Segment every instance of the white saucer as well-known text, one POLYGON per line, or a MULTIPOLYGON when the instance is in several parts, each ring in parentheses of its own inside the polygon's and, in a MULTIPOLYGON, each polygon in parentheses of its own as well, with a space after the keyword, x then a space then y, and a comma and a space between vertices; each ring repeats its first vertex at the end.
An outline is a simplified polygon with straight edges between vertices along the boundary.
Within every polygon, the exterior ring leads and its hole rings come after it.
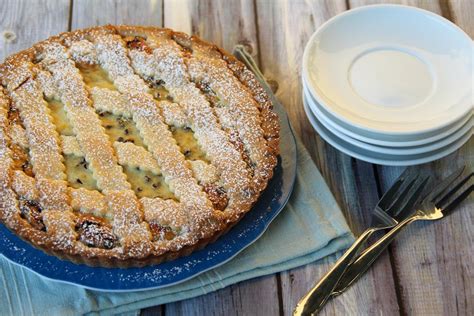
POLYGON ((313 114, 310 109, 307 101, 304 97, 304 109, 309 120, 313 127, 324 140, 340 151, 352 157, 372 163, 383 165, 398 166, 404 166, 415 165, 425 163, 445 157, 459 148, 472 137, 473 130, 469 128, 468 132, 456 141, 440 149, 423 154, 405 155, 393 155, 370 151, 356 146, 340 138, 335 135, 321 124, 313 114))
POLYGON ((446 139, 457 131, 470 120, 472 121, 474 111, 449 125, 445 126, 444 128, 419 135, 390 135, 355 129, 354 127, 340 120, 332 115, 322 106, 318 103, 311 94, 303 77, 303 89, 307 96, 311 96, 311 107, 320 121, 324 122, 327 128, 334 132, 337 131, 359 141, 380 146, 397 148, 404 147, 412 147, 431 144, 446 139))
MULTIPOLYGON (((326 116, 323 109, 309 93, 307 89, 303 88, 303 97, 311 111, 318 121, 321 124, 334 135, 360 148, 384 154, 401 155, 408 155, 428 153, 446 146, 455 142, 473 128, 474 120, 471 116, 468 116, 460 122, 462 124, 457 124, 452 132, 444 138, 437 141, 415 146, 386 146, 385 144, 382 146, 369 142, 361 141, 356 137, 352 137, 352 135, 359 136, 359 135, 350 132, 346 133, 344 129, 341 130, 340 126, 331 121, 331 118, 326 116)), ((404 142, 400 142, 397 144, 404 144, 404 142)))
POLYGON ((394 141, 398 140, 415 141, 436 136, 452 128, 461 121, 472 114, 473 89, 472 84, 473 56, 473 44, 471 39, 459 28, 447 20, 433 13, 412 7, 396 5, 374 5, 347 11, 329 20, 315 32, 306 46, 303 58, 303 77, 311 94, 326 112, 349 126, 354 133, 384 141, 394 141))

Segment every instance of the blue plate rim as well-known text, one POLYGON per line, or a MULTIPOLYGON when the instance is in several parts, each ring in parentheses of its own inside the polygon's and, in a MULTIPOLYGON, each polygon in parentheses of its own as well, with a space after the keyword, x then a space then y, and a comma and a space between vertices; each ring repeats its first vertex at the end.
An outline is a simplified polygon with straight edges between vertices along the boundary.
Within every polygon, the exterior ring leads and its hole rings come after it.
MULTIPOLYGON (((57 279, 42 274, 27 266, 12 260, 1 253, 0 256, 9 262, 24 268, 45 279, 56 282, 75 286, 79 286, 86 289, 102 292, 119 293, 134 292, 138 292, 157 289, 165 288, 185 282, 202 274, 225 264, 233 259, 256 241, 265 233, 269 226, 280 213, 286 205, 291 197, 291 193, 289 193, 281 205, 265 223, 263 228, 259 234, 252 240, 248 241, 248 243, 223 261, 211 266, 185 278, 169 283, 152 287, 127 289, 108 289, 98 288, 87 285, 80 284, 72 281, 57 279)), ((290 190, 292 192, 294 185, 294 181, 290 190)), ((33 247, 29 243, 28 246, 33 247)))
MULTIPOLYGON (((44 274, 27 265, 18 262, 0 252, 0 256, 9 262, 26 269, 45 279, 60 283, 72 285, 91 290, 102 292, 120 293, 133 291, 136 292, 163 288, 175 285, 186 281, 196 277, 206 272, 216 268, 230 261, 260 238, 266 231, 272 222, 280 213, 286 205, 290 198, 295 184, 296 174, 296 163, 292 177, 290 188, 288 193, 278 206, 264 223, 259 234, 252 239, 247 241, 244 246, 239 248, 228 257, 221 261, 184 278, 176 280, 177 281, 154 286, 142 287, 144 288, 137 287, 118 289, 104 288, 100 288, 85 284, 78 283, 78 281, 74 281, 54 278, 44 274)), ((6 230, 21 242, 24 243, 33 250, 42 251, 34 247, 25 241, 14 235, 4 226, 1 228, 6 230)), ((293 132, 290 126, 290 133, 293 139, 295 140, 293 132)), ((297 156, 296 149, 294 152, 294 161, 296 161, 297 156)), ((53 256, 52 260, 64 261, 53 256)), ((282 159, 279 159, 279 165, 282 165, 282 159)), ((120 271, 120 269, 112 268, 113 270, 120 271)), ((239 222, 236 226, 240 224, 239 222)))
MULTIPOLYGON (((280 213, 290 199, 295 184, 297 164, 296 138, 288 117, 283 107, 271 92, 266 82, 256 76, 270 95, 281 124, 280 154, 276 168, 281 168, 279 178, 285 181, 284 172, 291 175, 285 180, 289 182, 287 190, 280 195, 281 200, 278 201, 276 207, 272 209, 272 200, 266 203, 261 212, 270 209, 269 215, 261 214, 267 216, 257 225, 258 233, 252 238, 246 241, 244 236, 244 245, 227 245, 232 248, 232 252, 226 257, 223 260, 201 269, 173 282, 169 282, 162 284, 152 284, 144 287, 137 286, 132 282, 123 286, 120 282, 116 282, 123 288, 110 288, 113 282, 108 284, 108 288, 102 288, 89 284, 79 283, 84 279, 72 280, 70 275, 64 275, 69 279, 61 279, 56 275, 52 277, 43 273, 47 271, 38 271, 27 265, 28 263, 21 262, 21 258, 17 257, 9 258, 0 248, 0 256, 9 262, 22 267, 45 279, 64 284, 72 285, 91 290, 102 292, 120 293, 133 291, 136 292, 163 288, 175 285, 184 282, 213 269, 223 265, 233 259, 244 250, 260 238, 266 231, 271 223, 280 213), (284 169, 284 161, 292 162, 284 169)), ((37 249, 8 230, 3 224, 0 228, 0 233, 4 234, 2 230, 8 232, 13 238, 13 243, 21 242, 27 246, 24 249, 37 252, 44 254, 41 250, 37 249)), ((241 224, 241 229, 246 229, 242 220, 231 229, 233 230, 241 224)), ((110 268, 112 274, 117 271, 127 271, 127 269, 110 268)), ((64 261, 52 256, 45 254, 49 259, 64 262, 64 261)), ((276 181, 276 176, 269 181, 266 191, 271 187, 272 181, 276 181)), ((76 271, 80 271, 81 267, 90 268, 84 265, 77 265, 78 267, 76 271)), ((161 265, 156 265, 137 269, 144 269, 152 267, 158 267, 161 265)), ((219 238, 215 243, 219 243, 219 238)), ((197 252, 205 250, 207 247, 197 252)), ((191 258, 193 254, 187 257, 191 258)), ((261 194, 264 195, 265 191, 261 194)))

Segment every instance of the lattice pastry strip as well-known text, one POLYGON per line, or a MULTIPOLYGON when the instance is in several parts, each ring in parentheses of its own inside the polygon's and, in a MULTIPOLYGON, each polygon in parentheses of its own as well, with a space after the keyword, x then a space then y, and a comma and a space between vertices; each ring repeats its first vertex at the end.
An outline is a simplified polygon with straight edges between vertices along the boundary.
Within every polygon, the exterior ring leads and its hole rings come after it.
POLYGON ((29 140, 29 146, 31 161, 33 166, 33 170, 37 178, 60 180, 64 180, 65 176, 58 136, 49 113, 46 102, 43 100, 41 92, 36 82, 29 78, 24 84, 11 93, 14 105, 18 108, 29 140))
POLYGON ((36 188, 36 183, 35 179, 26 175, 23 171, 15 170, 12 175, 12 189, 16 192, 18 196, 24 197, 25 199, 35 201, 39 200, 39 196, 38 191, 36 188))
POLYGON ((49 65, 45 65, 52 75, 61 96, 61 100, 65 107, 70 122, 73 128, 82 151, 84 153, 96 180, 99 188, 103 190, 126 190, 130 189, 130 185, 126 180, 126 178, 117 162, 107 136, 96 114, 90 105, 90 101, 85 93, 86 89, 78 70, 75 68, 74 63, 66 58, 66 50, 58 44, 50 44, 45 47, 45 55, 56 62, 49 65), (72 93, 77 90, 82 93, 72 93), (47 49, 52 45, 52 49, 47 49))
POLYGON ((8 122, 7 116, 8 111, 9 101, 6 97, 3 92, 3 88, 0 84, 0 188, 8 187, 10 180, 10 176, 9 176, 12 160, 10 155, 10 151, 8 147, 9 134, 7 130, 8 122))
MULTIPOLYGON (((67 249, 71 247, 75 238, 74 230, 70 227, 70 223, 67 219, 67 211, 69 208, 67 195, 63 194, 63 190, 67 188, 64 182, 60 180, 51 180, 43 178, 47 173, 40 169, 36 168, 43 176, 38 179, 41 184, 41 192, 35 193, 35 187, 30 188, 35 194, 26 194, 23 196, 38 199, 43 209, 41 221, 45 224, 50 234, 55 237, 55 243, 51 246, 63 249, 67 249), (63 218, 60 221, 54 220, 54 216, 63 218)), ((10 179, 12 163, 7 145, 8 137, 6 132, 7 126, 7 119, 6 103, 2 101, 2 106, 0 110, 0 169, 3 170, 1 177, 3 186, 2 184, 0 191, 1 198, 0 207, 6 211, 1 214, 6 218, 6 222, 12 221, 12 226, 15 227, 14 220, 17 219, 16 224, 20 215, 16 197, 12 189, 9 189, 5 182, 15 182, 10 179)), ((44 109, 39 107, 35 108, 44 115, 43 119, 49 119, 44 109)), ((21 104, 20 108, 26 112, 30 104, 21 104)), ((40 150, 35 143, 29 144, 36 150, 40 150)), ((54 166, 54 161, 51 156, 56 157, 52 154, 49 158, 54 166)), ((17 101, 23 102, 26 100, 19 97, 17 101)), ((0 93, 0 99, 5 100, 2 93, 0 93)), ((28 190, 25 186, 18 186, 23 189, 28 190)), ((29 91, 34 95, 34 91, 29 91)), ((23 116, 28 118, 28 114, 23 116)), ((39 231, 35 234, 41 234, 39 231)))
POLYGON ((186 212, 180 204, 172 200, 153 199, 147 198, 139 199, 143 206, 145 220, 149 223, 156 223, 162 226, 166 226, 170 227, 175 230, 185 229, 188 224, 188 217, 186 212))
POLYGON ((131 167, 138 167, 142 170, 149 171, 157 175, 161 173, 159 166, 153 155, 144 148, 130 143, 114 142, 114 146, 118 157, 120 165, 127 165, 131 167))
POLYGON ((91 95, 93 99, 94 103, 94 107, 98 110, 112 113, 116 115, 120 115, 126 117, 132 117, 132 111, 127 101, 118 91, 114 91, 104 88, 93 87, 91 90, 91 95))
POLYGON ((256 78, 255 75, 233 56, 219 48, 212 48, 218 50, 222 56, 223 59, 227 62, 229 69, 231 69, 236 77, 240 80, 243 85, 245 85, 252 94, 260 111, 260 117, 262 124, 263 133, 268 145, 274 153, 279 153, 279 133, 280 129, 278 117, 276 113, 272 111, 273 107, 271 100, 256 78))
POLYGON ((153 55, 147 55, 144 51, 133 50, 129 52, 134 68, 142 75, 160 79, 164 81, 164 85, 173 97, 175 101, 181 105, 191 124, 196 138, 200 145, 210 158, 212 164, 216 166, 230 199, 229 207, 242 207, 242 202, 251 196, 250 179, 244 163, 238 151, 234 150, 228 139, 226 134, 220 127, 208 101, 189 79, 181 51, 176 43, 167 37, 150 36, 149 35, 146 42, 153 51, 153 55))
MULTIPOLYGON (((104 195, 96 191, 93 191, 82 188, 76 189, 68 186, 68 195, 70 198, 70 204, 73 209, 82 213, 95 215, 101 217, 107 218, 109 220, 113 217, 113 213, 109 211, 106 205, 104 195)), ((12 188, 18 196, 20 196, 27 200, 35 201, 39 201, 39 195, 37 182, 34 178, 27 176, 23 171, 15 170, 12 175, 12 188)))
POLYGON ((0 209, 4 210, 0 214, 0 218, 8 224, 14 229, 17 227, 17 221, 19 216, 18 203, 15 195, 13 191, 9 186, 11 181, 10 176, 10 171, 12 164, 11 154, 8 146, 9 140, 7 129, 8 125, 7 114, 7 108, 10 102, 9 101, 3 92, 3 87, 0 85, 0 209))
POLYGON ((16 144, 22 147, 23 148, 28 148, 29 146, 28 140, 25 129, 19 124, 12 124, 11 126, 10 124, 9 134, 10 140, 11 138, 12 143, 16 144))
POLYGON ((86 89, 78 70, 74 66, 73 62, 67 59, 67 53, 65 48, 57 44, 52 44, 44 46, 44 56, 47 61, 55 61, 44 65, 52 74, 58 88, 62 103, 64 104, 69 118, 81 148, 84 153, 99 187, 105 192, 108 208, 114 212, 113 231, 118 235, 125 250, 134 256, 147 256, 151 247, 146 241, 149 236, 148 228, 140 223, 141 212, 134 192, 130 190, 130 185, 117 162, 111 146, 96 114, 90 105, 90 101, 85 93, 86 89), (74 95, 73 90, 79 90, 83 92, 74 95))
POLYGON ((236 132, 237 142, 241 140, 247 153, 248 151, 252 167, 255 167, 256 174, 254 179, 260 187, 262 182, 266 178, 266 174, 259 174, 263 170, 268 170, 267 165, 274 165, 273 156, 268 154, 269 150, 261 126, 261 122, 257 105, 253 97, 228 68, 226 62, 220 58, 214 58, 212 54, 205 54, 209 49, 200 45, 199 41, 194 41, 191 47, 193 53, 192 57, 187 60, 188 68, 191 78, 195 81, 200 83, 202 89, 212 91, 224 105, 220 106, 216 104, 215 110, 223 126, 236 132))
POLYGON ((84 155, 77 140, 75 136, 69 136, 61 135, 61 139, 62 149, 63 153, 67 155, 73 155, 81 157, 85 156, 84 155))
POLYGON ((183 204, 187 206, 187 210, 196 226, 196 230, 202 225, 202 221, 209 219, 213 211, 210 203, 194 179, 168 128, 164 123, 156 104, 151 95, 145 92, 150 90, 144 81, 134 74, 129 62, 126 50, 120 36, 112 35, 103 35, 94 39, 98 53, 98 58, 102 67, 106 69, 118 90, 126 96, 133 113, 133 118, 145 144, 156 160, 170 188, 183 204))
POLYGON ((113 213, 109 211, 105 202, 104 196, 100 193, 96 191, 93 191, 82 188, 77 189, 69 188, 70 192, 71 200, 71 206, 82 213, 87 213, 106 218, 109 220, 113 219, 113 213))
POLYGON ((11 93, 15 106, 18 108, 29 139, 29 151, 30 159, 37 181, 38 201, 42 211, 40 216, 49 234, 54 237, 53 247, 68 249, 72 247, 76 236, 74 229, 74 223, 69 213, 71 209, 67 190, 67 184, 64 180, 65 176, 58 136, 49 113, 46 102, 42 98, 42 93, 38 84, 30 78, 24 83, 11 93))
POLYGON ((152 237, 147 224, 143 220, 141 212, 139 210, 139 205, 136 197, 133 191, 129 190, 125 191, 110 191, 105 197, 106 203, 109 209, 113 209, 114 211, 113 225, 114 233, 120 237, 123 248, 123 250, 129 253, 134 257, 139 258, 148 255, 152 248, 151 242, 152 237))

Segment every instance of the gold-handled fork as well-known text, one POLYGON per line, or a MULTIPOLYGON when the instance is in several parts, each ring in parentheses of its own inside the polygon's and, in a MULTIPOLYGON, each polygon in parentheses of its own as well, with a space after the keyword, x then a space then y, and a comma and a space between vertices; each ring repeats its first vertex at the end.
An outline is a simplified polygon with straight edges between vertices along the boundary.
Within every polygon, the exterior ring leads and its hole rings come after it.
POLYGON ((462 167, 454 172, 444 180, 436 185, 436 188, 427 194, 420 203, 420 207, 413 212, 411 216, 407 216, 396 226, 375 243, 363 252, 350 266, 345 272, 331 296, 339 295, 344 291, 368 269, 375 260, 388 246, 401 231, 405 227, 412 222, 420 220, 438 220, 449 214, 453 210, 474 191, 474 184, 469 182, 473 176, 472 172, 468 172, 466 167, 462 167))
MULTIPOLYGON (((347 267, 334 290, 330 295, 334 296, 340 294, 364 273, 381 253, 382 253, 404 227, 413 222, 419 220, 436 220, 442 218, 449 213, 455 208, 473 192, 474 186, 470 181, 473 176, 473 172, 467 172, 465 167, 457 170, 440 183, 426 195, 426 197, 421 198, 420 207, 415 208, 411 215, 401 215, 408 210, 406 209, 396 217, 400 219, 400 222, 379 240, 367 249, 347 267)), ((306 299, 310 293, 316 293, 323 296, 315 300, 321 304, 314 305, 309 308, 298 311, 298 304, 295 310, 294 314, 299 315, 312 315, 320 311, 326 301, 321 299, 328 294, 323 291, 312 291, 305 296, 306 299)), ((320 284, 325 282, 323 278, 315 288, 320 284)))
POLYGON ((399 213, 412 208, 429 179, 429 176, 422 176, 417 173, 412 173, 406 170, 386 193, 382 197, 375 207, 373 213, 370 227, 363 232, 346 252, 341 256, 333 267, 326 274, 298 303, 292 315, 308 315, 323 306, 337 285, 344 272, 355 259, 364 246, 367 239, 375 232, 391 228, 399 223, 394 217, 399 213))

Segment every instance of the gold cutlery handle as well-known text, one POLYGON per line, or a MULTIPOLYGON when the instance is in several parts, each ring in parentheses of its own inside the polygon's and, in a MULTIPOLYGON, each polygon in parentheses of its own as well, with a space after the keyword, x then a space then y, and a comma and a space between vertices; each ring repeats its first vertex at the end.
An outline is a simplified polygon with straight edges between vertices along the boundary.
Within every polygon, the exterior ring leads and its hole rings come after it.
POLYGON ((368 248, 347 268, 333 292, 331 296, 335 296, 341 294, 351 285, 363 275, 371 265, 396 237, 401 230, 409 224, 421 218, 418 214, 416 214, 407 218, 401 222, 382 237, 375 243, 368 248))
POLYGON ((349 265, 353 262, 364 243, 372 234, 377 229, 369 229, 364 232, 344 254, 340 257, 336 263, 314 287, 299 301, 293 313, 294 316, 299 316, 310 315, 320 310, 324 305, 337 285, 342 275, 349 265))

